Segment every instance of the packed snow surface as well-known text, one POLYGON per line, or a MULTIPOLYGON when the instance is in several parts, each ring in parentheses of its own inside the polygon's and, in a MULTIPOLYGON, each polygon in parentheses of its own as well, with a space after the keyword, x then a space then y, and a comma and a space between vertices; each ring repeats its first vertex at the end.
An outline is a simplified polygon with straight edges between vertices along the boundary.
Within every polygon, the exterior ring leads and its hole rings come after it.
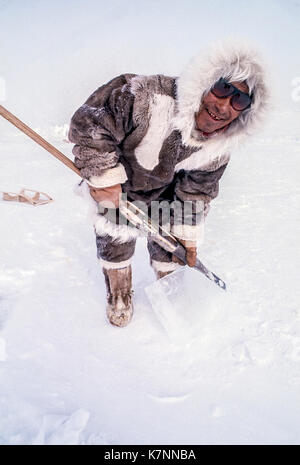
MULTIPOLYGON (((234 154, 220 183, 220 196, 214 201, 206 222, 205 243, 199 247, 199 257, 207 267, 225 280, 229 291, 225 293, 198 272, 190 269, 182 269, 157 283, 148 260, 145 239, 139 240, 133 262, 135 312, 131 324, 123 329, 108 324, 105 313, 105 286, 100 266, 97 261, 95 239, 84 199, 74 194, 73 188, 79 178, 31 140, 15 132, 0 137, 1 164, 0 190, 17 192, 23 187, 40 190, 54 197, 54 203, 36 207, 25 204, 1 201, 0 324, 0 444, 299 444, 300 434, 300 290, 299 282, 300 194, 299 175, 300 159, 299 112, 275 114, 267 128, 234 154)), ((62 138, 54 144, 71 158, 71 146, 62 138)))

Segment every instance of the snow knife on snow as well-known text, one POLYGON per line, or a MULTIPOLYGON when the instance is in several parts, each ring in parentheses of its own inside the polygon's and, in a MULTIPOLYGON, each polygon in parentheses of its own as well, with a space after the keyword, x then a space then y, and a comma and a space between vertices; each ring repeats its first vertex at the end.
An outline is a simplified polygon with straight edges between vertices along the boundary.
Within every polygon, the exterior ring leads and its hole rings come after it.
MULTIPOLYGON (((131 224, 145 233, 151 236, 153 240, 166 250, 170 252, 177 257, 183 262, 186 263, 186 251, 183 245, 172 234, 162 227, 153 222, 145 212, 127 200, 120 202, 120 212, 131 224)), ((226 283, 205 267, 205 266, 197 257, 196 264, 193 268, 201 272, 209 279, 217 284, 221 289, 226 290, 226 283)))

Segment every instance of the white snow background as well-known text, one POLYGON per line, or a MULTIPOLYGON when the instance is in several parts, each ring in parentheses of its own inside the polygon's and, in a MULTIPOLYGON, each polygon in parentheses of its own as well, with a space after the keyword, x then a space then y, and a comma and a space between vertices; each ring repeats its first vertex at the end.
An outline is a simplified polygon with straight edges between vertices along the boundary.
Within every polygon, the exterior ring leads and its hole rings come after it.
MULTIPOLYGON (((300 304, 299 272, 300 202, 299 169, 300 163, 299 104, 290 98, 289 79, 296 71, 286 67, 280 71, 284 83, 277 108, 263 131, 253 138, 234 154, 220 183, 220 195, 213 203, 206 222, 206 237, 198 255, 208 267, 226 281, 229 290, 225 294, 196 271, 187 269, 164 279, 166 288, 178 279, 181 284, 170 297, 173 309, 161 301, 157 283, 152 286, 155 298, 150 304, 146 288, 154 283, 154 275, 148 263, 145 239, 139 240, 133 262, 135 313, 131 324, 124 329, 111 326, 105 317, 105 288, 100 266, 97 262, 94 232, 88 220, 86 202, 72 192, 78 177, 4 120, 0 120, 0 190, 19 191, 22 186, 45 191, 56 201, 40 207, 1 201, 0 282, 0 444, 299 444, 300 392, 300 304), (162 324, 156 312, 161 309, 169 320, 169 331, 162 324)), ((165 19, 174 47, 172 56, 166 45, 159 59, 151 47, 151 22, 136 46, 133 36, 128 39, 128 50, 118 49, 129 23, 143 16, 133 1, 126 16, 121 2, 115 2, 105 13, 106 46, 117 29, 113 44, 114 57, 105 59, 105 72, 100 73, 102 48, 102 32, 95 29, 93 5, 100 12, 101 2, 72 2, 78 14, 71 9, 71 22, 66 15, 68 2, 62 2, 60 13, 56 2, 27 2, 27 11, 21 1, 1 2, 1 23, 6 19, 7 28, 15 12, 15 29, 33 12, 45 15, 44 24, 35 23, 26 35, 25 44, 33 43, 43 25, 49 27, 52 19, 60 40, 72 32, 75 43, 70 62, 66 53, 73 48, 62 41, 60 50, 56 50, 57 37, 41 37, 42 46, 20 49, 7 41, 0 62, 6 65, 0 73, 9 75, 6 101, 1 103, 34 128, 40 127, 39 132, 70 158, 72 146, 65 139, 69 117, 97 86, 122 72, 177 73, 197 48, 191 49, 192 35, 198 36, 194 11, 203 13, 198 2, 188 2, 184 14, 180 2, 173 2, 174 30, 170 25, 167 6, 159 17, 158 37, 163 38, 165 19), (40 76, 28 92, 21 85, 22 78, 27 84, 40 65, 44 73, 46 61, 52 65, 51 75, 40 76), (179 41, 176 27, 181 21, 191 35, 179 41), (80 66, 80 58, 88 56, 89 38, 93 41, 88 68, 80 66), (14 50, 27 65, 16 73, 14 50), (140 44, 147 44, 147 56, 140 57, 140 44), (62 112, 64 88, 66 92, 66 107, 62 112), (100 45, 96 54, 95 37, 100 45), (80 26, 86 22, 87 34, 80 26), (54 76, 59 70, 59 85, 54 76), (115 65, 121 56, 121 66, 115 65), (45 95, 47 84, 51 90, 45 95)), ((245 33, 250 37, 267 35, 263 46, 273 54, 271 32, 284 20, 291 42, 300 7, 297 1, 285 2, 284 17, 280 16, 282 3, 274 0, 269 22, 251 32, 251 17, 245 33)), ((293 55, 277 49, 286 62, 294 64, 293 55)), ((212 2, 214 6, 202 5, 208 15, 219 2, 212 2)), ((154 15, 158 10, 148 5, 144 10, 154 15)), ((214 37, 211 31, 204 40, 211 41, 214 37)))

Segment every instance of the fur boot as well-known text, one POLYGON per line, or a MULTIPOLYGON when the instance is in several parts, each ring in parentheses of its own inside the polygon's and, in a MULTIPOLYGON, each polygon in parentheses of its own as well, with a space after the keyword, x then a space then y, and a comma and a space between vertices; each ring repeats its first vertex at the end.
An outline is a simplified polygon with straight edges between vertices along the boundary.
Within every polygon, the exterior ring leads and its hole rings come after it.
POLYGON ((107 305, 106 310, 107 316, 111 324, 122 327, 127 325, 131 320, 133 312, 132 295, 133 294, 132 287, 132 272, 131 265, 127 266, 127 267, 115 269, 109 269, 103 268, 107 290, 107 305))

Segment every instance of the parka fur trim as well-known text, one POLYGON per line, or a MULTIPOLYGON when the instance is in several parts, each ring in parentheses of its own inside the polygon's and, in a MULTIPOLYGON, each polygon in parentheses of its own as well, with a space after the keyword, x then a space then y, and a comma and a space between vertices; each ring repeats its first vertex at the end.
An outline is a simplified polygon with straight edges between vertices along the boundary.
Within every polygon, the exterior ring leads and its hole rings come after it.
POLYGON ((115 167, 105 170, 101 175, 95 176, 91 176, 87 182, 92 187, 99 188, 103 188, 116 185, 117 184, 122 184, 128 179, 126 173, 124 166, 119 162, 115 167))
POLYGON ((204 147, 206 151, 218 153, 222 146, 222 154, 238 146, 244 137, 253 133, 259 126, 268 110, 269 92, 266 85, 265 66, 257 51, 246 43, 236 39, 228 39, 223 41, 216 42, 208 51, 199 53, 190 60, 182 73, 177 79, 177 97, 176 95, 178 113, 173 120, 173 128, 181 131, 183 143, 189 146, 204 147), (255 94, 251 107, 242 112, 240 116, 230 124, 229 128, 223 133, 205 141, 199 139, 199 132, 195 127, 195 115, 198 111, 201 103, 202 96, 208 93, 213 84, 222 77, 232 82, 246 80, 251 93, 255 94))

